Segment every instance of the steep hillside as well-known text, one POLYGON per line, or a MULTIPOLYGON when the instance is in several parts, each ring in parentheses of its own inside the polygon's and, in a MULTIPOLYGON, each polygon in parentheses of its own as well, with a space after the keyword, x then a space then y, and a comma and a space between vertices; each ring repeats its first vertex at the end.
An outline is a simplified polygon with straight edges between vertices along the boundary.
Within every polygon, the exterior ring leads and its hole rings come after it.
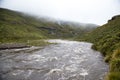
POLYGON ((83 38, 87 41, 94 43, 93 48, 99 51, 101 51, 101 52, 105 57, 105 61, 109 62, 110 66, 110 73, 108 75, 107 80, 120 80, 120 75, 119 77, 120 73, 120 15, 116 16, 114 16, 110 21, 109 19, 108 23, 100 27, 99 27, 93 31, 85 35, 83 38))
MULTIPOLYGON (((46 20, 42 18, 39 18, 39 19, 22 13, 9 10, 1 8, 0 9, 0 42, 3 43, 14 41, 29 40, 37 39, 54 38, 72 38, 76 36, 77 35, 81 35, 90 30, 85 30, 88 28, 76 28, 73 26, 71 27, 70 25, 66 24, 58 24, 58 22, 46 20)), ((81 27, 83 26, 78 26, 81 27)))

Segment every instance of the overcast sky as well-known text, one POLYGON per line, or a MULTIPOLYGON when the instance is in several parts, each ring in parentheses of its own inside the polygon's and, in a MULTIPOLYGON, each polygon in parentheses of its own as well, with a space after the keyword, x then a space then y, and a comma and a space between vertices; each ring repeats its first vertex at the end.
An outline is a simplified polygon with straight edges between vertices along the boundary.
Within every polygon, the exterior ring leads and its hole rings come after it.
POLYGON ((112 16, 120 14, 120 0, 0 0, 2 1, 0 5, 0 7, 2 7, 6 8, 23 12, 39 16, 45 16, 57 19, 65 20, 70 21, 80 22, 85 23, 92 23, 100 25, 105 24, 112 16))

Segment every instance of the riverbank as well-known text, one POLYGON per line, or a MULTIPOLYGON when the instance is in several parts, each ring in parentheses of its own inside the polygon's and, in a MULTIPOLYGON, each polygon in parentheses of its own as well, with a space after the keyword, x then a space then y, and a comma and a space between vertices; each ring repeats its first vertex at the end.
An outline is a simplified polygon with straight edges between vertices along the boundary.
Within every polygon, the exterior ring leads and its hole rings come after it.
POLYGON ((7 43, 3 44, 0 44, 0 50, 11 49, 26 48, 31 46, 29 46, 21 43, 7 43))
POLYGON ((50 44, 52 44, 44 40, 38 40, 40 39, 36 40, 29 40, 25 41, 27 40, 14 41, 2 43, 0 45, 0 50, 11 49, 17 49, 24 48, 28 48, 32 46, 46 46, 50 44))

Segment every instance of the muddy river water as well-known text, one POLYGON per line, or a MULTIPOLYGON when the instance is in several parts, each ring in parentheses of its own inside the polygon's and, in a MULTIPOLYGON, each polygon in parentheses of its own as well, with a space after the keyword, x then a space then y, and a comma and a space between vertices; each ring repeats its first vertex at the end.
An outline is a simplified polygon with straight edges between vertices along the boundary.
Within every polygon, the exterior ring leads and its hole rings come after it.
POLYGON ((34 51, 29 51, 29 48, 17 49, 5 50, 1 50, 0 53, 0 80, 103 80, 103 79, 105 75, 108 71, 108 66, 103 60, 103 56, 98 52, 91 49, 92 44, 90 43, 73 41, 61 40, 48 40, 48 41, 53 43, 57 43, 58 44, 53 44, 45 47, 41 49, 38 49, 34 51))

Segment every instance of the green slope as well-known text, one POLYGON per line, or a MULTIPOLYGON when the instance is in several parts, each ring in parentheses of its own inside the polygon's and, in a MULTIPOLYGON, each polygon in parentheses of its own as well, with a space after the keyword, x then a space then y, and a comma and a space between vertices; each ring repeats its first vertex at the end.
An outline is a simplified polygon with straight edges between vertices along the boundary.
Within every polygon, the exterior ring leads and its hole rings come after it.
MULTIPOLYGON (((74 24, 70 22, 71 23, 63 22, 51 21, 47 20, 47 18, 37 18, 33 16, 29 16, 29 15, 14 11, 6 9, 0 8, 0 43, 4 43, 17 42, 27 42, 31 40, 40 40, 48 38, 64 38, 62 39, 68 38, 72 38, 72 40, 75 36, 80 35, 82 35, 87 32, 94 29, 96 27, 94 27, 89 30, 86 28, 88 27, 84 28, 82 26, 78 25, 76 27, 76 23, 74 24)), ((37 44, 36 42, 38 41, 34 42, 37 44)))
POLYGON ((12 11, 11 11, 4 9, 0 9, 0 41, 3 42, 7 40, 15 40, 29 38, 27 39, 38 38, 42 38, 44 37, 41 32, 31 25, 33 24, 37 24, 34 22, 32 20, 32 18, 30 19, 21 15, 22 14, 12 11), (33 23, 31 23, 31 22, 33 22, 33 23), (30 23, 32 24, 28 24, 30 23))
POLYGON ((93 44, 92 48, 97 50, 101 52, 105 57, 105 61, 109 62, 110 66, 110 73, 108 75, 107 80, 120 80, 120 15, 116 16, 114 16, 110 21, 109 19, 108 23, 100 27, 99 27, 93 31, 87 34, 83 37, 84 39, 84 40, 94 43, 94 46, 93 44))

